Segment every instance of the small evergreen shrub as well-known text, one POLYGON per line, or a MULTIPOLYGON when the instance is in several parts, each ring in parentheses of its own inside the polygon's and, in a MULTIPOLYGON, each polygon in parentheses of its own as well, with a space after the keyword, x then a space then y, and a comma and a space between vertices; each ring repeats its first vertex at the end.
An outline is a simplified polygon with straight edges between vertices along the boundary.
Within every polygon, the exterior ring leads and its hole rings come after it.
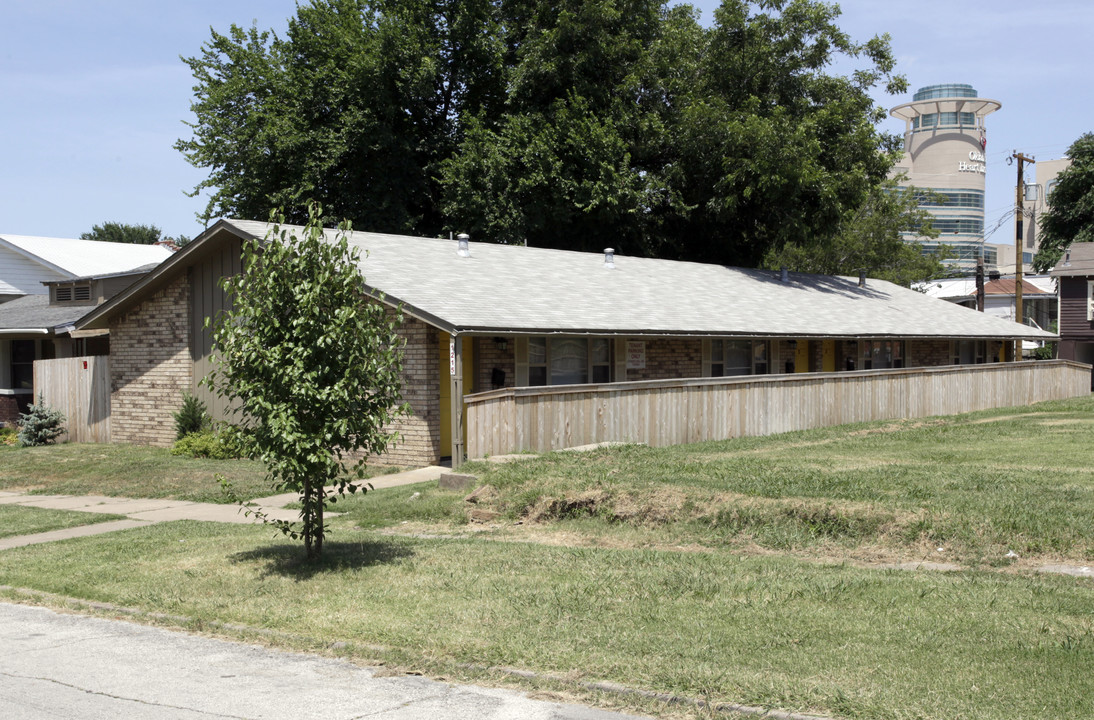
POLYGON ((238 447, 225 436, 218 435, 207 427, 196 432, 189 433, 176 441, 170 451, 172 455, 214 459, 220 460, 238 458, 241 454, 238 447))
POLYGON ((18 435, 19 442, 25 446, 37 446, 51 444, 65 431, 64 424, 66 418, 61 412, 45 405, 43 395, 39 393, 38 402, 30 405, 28 413, 20 415, 20 429, 18 435))
POLYGON ((0 427, 0 445, 14 445, 17 440, 17 432, 15 428, 9 427, 0 427))
POLYGON ((176 440, 180 440, 190 434, 211 428, 211 420, 208 414, 206 404, 194 395, 187 392, 183 396, 183 403, 180 409, 173 414, 176 426, 176 440))

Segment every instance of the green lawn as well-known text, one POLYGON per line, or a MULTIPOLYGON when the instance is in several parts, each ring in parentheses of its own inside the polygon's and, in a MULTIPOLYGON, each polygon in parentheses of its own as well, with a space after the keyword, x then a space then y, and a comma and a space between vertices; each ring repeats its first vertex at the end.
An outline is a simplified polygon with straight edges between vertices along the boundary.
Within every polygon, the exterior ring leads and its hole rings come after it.
MULTIPOLYGON (((344 641, 347 656, 447 678, 514 682, 480 667, 510 667, 563 677, 546 688, 595 700, 580 682, 606 680, 637 689, 846 718, 910 720, 1094 717, 1094 580, 1037 572, 1042 563, 1094 564, 1094 474, 1088 459, 1094 441, 1094 398, 918 421, 870 424, 674 448, 619 447, 587 453, 559 453, 507 465, 467 465, 490 487, 475 506, 432 483, 377 491, 337 503, 323 563, 306 566, 301 547, 258 527, 179 522, 0 553, 0 584, 180 616, 184 625, 207 629, 214 621, 291 634, 264 639, 310 650, 344 641), (911 559, 955 563, 960 572, 893 570, 887 564, 911 559), (500 513, 492 523, 468 524, 471 506, 500 513)), ((644 713, 709 718, 706 710, 631 699, 614 700, 644 713)), ((254 638, 238 628, 221 631, 254 638)))
POLYGON ((201 502, 228 503, 214 476, 219 472, 232 481, 236 492, 246 499, 274 494, 264 480, 264 471, 260 463, 247 460, 212 460, 172 456, 168 449, 134 445, 65 443, 51 446, 30 447, 0 446, 0 490, 21 491, 45 494, 97 495, 138 498, 165 498, 201 502))
MULTIPOLYGON (((326 562, 317 567, 302 566, 299 546, 273 539, 264 528, 182 522, 0 553, 0 583, 189 617, 200 627, 213 620, 303 635, 317 648, 344 640, 349 655, 450 678, 466 677, 465 664, 517 667, 584 680, 610 680, 636 688, 852 718, 1049 718, 1094 716, 1094 594, 1089 580, 1055 576, 1015 576, 988 570, 951 573, 880 570, 740 553, 549 546, 534 543, 394 537, 343 528, 328 543, 326 562)), ((671 708, 649 705, 645 711, 668 712, 671 708)))
POLYGON ((27 535, 115 520, 123 519, 123 516, 105 514, 5 505, 0 505, 0 538, 27 535))

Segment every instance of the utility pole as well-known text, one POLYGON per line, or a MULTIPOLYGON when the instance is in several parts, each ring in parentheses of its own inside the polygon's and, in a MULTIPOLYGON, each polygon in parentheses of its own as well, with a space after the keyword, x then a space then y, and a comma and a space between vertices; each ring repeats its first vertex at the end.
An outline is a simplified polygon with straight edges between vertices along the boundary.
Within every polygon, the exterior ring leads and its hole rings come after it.
MULTIPOLYGON (((1016 196, 1016 224, 1015 247, 1016 258, 1015 307, 1015 319, 1019 324, 1023 324, 1023 287, 1022 280, 1024 265, 1023 255, 1024 243, 1023 223, 1024 217, 1024 163, 1034 164, 1035 160, 1022 154, 1015 150, 1011 157, 1018 161, 1016 196)), ((1016 341, 1015 348, 1015 360, 1021 360, 1020 341, 1016 341)))
POLYGON ((976 289, 977 309, 980 313, 985 311, 985 294, 984 271, 984 261, 982 251, 981 255, 977 258, 977 262, 975 279, 976 289))

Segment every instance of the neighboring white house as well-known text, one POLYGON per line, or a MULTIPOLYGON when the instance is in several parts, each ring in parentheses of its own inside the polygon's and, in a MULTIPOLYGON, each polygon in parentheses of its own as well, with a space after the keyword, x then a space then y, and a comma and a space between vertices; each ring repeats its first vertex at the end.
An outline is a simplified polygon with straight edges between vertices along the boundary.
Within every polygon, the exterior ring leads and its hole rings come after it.
MULTIPOLYGON (((1025 324, 1049 331, 1057 316, 1058 300, 1054 279, 1045 275, 1028 275, 1023 277, 1023 316, 1025 324)), ((985 314, 1013 321, 1015 317, 1015 276, 991 278, 985 281, 985 314)), ((974 309, 977 307, 975 278, 951 278, 932 281, 918 288, 929 296, 945 300, 974 309)), ((1026 341, 1022 343, 1024 353, 1028 354, 1040 345, 1036 342, 1026 341)))
POLYGON ((26 295, 49 294, 44 283, 127 271, 148 264, 161 262, 172 254, 169 250, 157 245, 141 245, 73 239, 40 237, 0 234, 0 303, 26 295))
POLYGON ((77 353, 104 354, 108 351, 105 338, 89 345, 87 340, 72 340, 63 329, 87 312, 90 306, 101 303, 171 255, 171 251, 161 246, 102 242, 86 240, 22 236, 2 234, 0 238, 0 426, 14 422, 31 400, 34 361, 77 353))

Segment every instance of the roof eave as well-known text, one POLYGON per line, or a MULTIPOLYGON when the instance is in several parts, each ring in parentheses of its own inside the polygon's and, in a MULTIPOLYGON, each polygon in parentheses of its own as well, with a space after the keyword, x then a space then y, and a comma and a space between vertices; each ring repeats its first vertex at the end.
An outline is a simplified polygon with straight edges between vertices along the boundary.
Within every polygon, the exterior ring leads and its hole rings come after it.
POLYGON ((248 239, 254 236, 234 226, 229 220, 221 219, 184 247, 167 258, 138 281, 91 311, 76 321, 75 326, 77 330, 108 328, 109 321, 117 309, 127 304, 129 300, 142 294, 144 290, 170 275, 178 266, 184 266, 188 261, 201 254, 207 245, 222 230, 226 230, 243 239, 248 239))

